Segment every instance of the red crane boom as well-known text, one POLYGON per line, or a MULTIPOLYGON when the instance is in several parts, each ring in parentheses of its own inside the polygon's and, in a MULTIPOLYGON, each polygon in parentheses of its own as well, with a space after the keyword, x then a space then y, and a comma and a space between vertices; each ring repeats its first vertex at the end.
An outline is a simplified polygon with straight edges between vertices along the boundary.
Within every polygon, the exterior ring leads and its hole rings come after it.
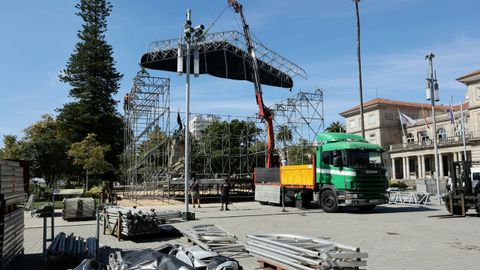
POLYGON ((267 131, 267 153, 266 168, 270 168, 274 166, 273 161, 275 142, 273 124, 273 114, 269 108, 265 106, 263 100, 261 84, 258 70, 259 70, 258 64, 253 43, 250 36, 248 23, 247 25, 244 17, 242 5, 235 0, 228 0, 228 4, 233 8, 235 12, 240 14, 241 22, 242 20, 243 30, 248 49, 248 53, 251 58, 252 62, 252 71, 253 79, 255 90, 255 96, 256 100, 259 110, 259 118, 263 120, 265 123, 267 131))

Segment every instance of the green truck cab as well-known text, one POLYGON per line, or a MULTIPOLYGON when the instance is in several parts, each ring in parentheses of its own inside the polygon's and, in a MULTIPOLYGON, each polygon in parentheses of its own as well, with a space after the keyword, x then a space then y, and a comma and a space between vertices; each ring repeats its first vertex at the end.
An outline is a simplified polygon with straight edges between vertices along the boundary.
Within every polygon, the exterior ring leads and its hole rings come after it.
POLYGON ((315 153, 311 164, 281 166, 277 168, 255 168, 254 176, 255 186, 255 200, 264 203, 279 204, 283 203, 291 205, 294 201, 298 200, 295 195, 301 193, 302 203, 307 205, 312 203, 320 206, 326 212, 336 212, 339 206, 354 206, 363 211, 373 210, 376 205, 383 204, 388 202, 386 171, 384 167, 382 158, 383 148, 378 145, 366 142, 361 136, 352 134, 323 132, 317 135, 315 153))
POLYGON ((320 195, 320 204, 323 210, 327 212, 333 212, 337 211, 339 206, 356 206, 361 210, 367 211, 373 209, 376 205, 383 204, 388 202, 388 196, 387 192, 388 184, 382 158, 383 148, 378 145, 366 142, 361 136, 353 134, 324 132, 317 135, 316 161, 315 162, 316 172, 315 176, 316 188, 320 195))

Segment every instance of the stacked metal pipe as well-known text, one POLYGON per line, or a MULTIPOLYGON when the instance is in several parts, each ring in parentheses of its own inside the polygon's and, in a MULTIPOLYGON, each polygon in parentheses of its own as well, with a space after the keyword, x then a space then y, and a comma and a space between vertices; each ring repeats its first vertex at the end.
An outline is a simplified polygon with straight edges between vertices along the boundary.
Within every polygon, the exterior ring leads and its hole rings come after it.
POLYGON ((224 229, 216 225, 212 224, 207 224, 205 225, 197 225, 181 232, 188 238, 188 239, 201 247, 206 250, 211 251, 215 251, 220 253, 231 252, 240 252, 245 251, 245 246, 237 241, 237 237, 224 229))
POLYGON ((24 179, 24 168, 20 166, 20 163, 12 161, 0 161, 0 256, 0 269, 8 269, 10 262, 14 260, 23 250, 23 241, 24 217, 23 208, 19 208, 19 204, 20 204, 25 202, 24 179))
POLYGON ((56 236, 50 244, 47 249, 47 255, 52 256, 65 256, 70 257, 74 259, 91 258, 95 258, 96 248, 96 238, 94 237, 84 238, 76 236, 72 233, 68 236, 62 232, 56 235, 56 236))
POLYGON ((119 217, 121 217, 121 222, 122 226, 121 231, 122 235, 129 236, 143 235, 157 233, 161 231, 161 225, 166 223, 174 219, 178 219, 182 216, 180 211, 158 211, 154 209, 148 210, 133 209, 124 207, 108 207, 106 210, 108 220, 107 221, 107 226, 112 229, 117 226, 119 217))
POLYGON ((247 249, 249 253, 263 261, 271 264, 288 267, 290 269, 310 270, 327 269, 359 269, 359 267, 364 267, 368 264, 364 259, 368 257, 368 253, 360 252, 360 248, 337 243, 331 241, 303 236, 287 234, 265 234, 263 235, 247 235, 247 249))

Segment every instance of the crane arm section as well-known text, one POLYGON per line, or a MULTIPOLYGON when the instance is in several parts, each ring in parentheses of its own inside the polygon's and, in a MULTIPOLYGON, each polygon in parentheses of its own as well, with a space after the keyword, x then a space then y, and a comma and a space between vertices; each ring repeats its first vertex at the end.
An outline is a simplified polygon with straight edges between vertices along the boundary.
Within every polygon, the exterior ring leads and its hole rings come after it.
POLYGON ((252 63, 252 71, 253 79, 255 90, 255 96, 258 108, 259 108, 259 116, 265 123, 267 131, 267 155, 266 168, 270 168, 273 167, 273 157, 275 145, 273 123, 273 114, 269 108, 264 105, 263 99, 263 95, 259 73, 259 69, 254 47, 250 36, 249 27, 244 17, 242 5, 235 0, 228 0, 228 4, 233 8, 236 13, 239 13, 241 20, 244 34, 247 45, 249 55, 251 59, 252 63))

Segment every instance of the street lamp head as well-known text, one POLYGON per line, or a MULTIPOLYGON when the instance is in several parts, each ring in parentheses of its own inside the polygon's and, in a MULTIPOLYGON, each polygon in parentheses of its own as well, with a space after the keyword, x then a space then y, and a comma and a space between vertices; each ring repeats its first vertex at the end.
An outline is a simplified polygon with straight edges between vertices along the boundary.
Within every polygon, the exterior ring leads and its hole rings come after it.
POLYGON ((430 60, 434 58, 436 56, 432 53, 430 53, 426 55, 425 58, 426 59, 430 59, 430 60))

